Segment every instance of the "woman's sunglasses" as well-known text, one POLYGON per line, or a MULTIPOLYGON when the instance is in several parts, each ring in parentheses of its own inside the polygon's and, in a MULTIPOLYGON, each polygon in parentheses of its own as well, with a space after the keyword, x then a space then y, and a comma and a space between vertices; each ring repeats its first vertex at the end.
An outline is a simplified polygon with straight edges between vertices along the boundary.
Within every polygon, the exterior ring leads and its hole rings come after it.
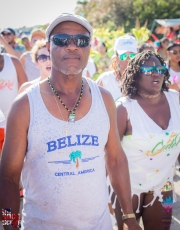
POLYGON ((53 41, 55 45, 62 47, 66 47, 70 44, 71 40, 73 40, 75 45, 78 47, 82 47, 81 48, 89 46, 90 42, 90 37, 83 35, 74 35, 60 34, 56 34, 51 37, 52 42, 53 41))
POLYGON ((124 54, 119 55, 119 59, 123 61, 127 59, 129 57, 131 59, 135 57, 137 55, 134 53, 128 54, 124 53, 124 54))
POLYGON ((140 67, 142 73, 147 76, 149 75, 153 75, 151 74, 155 71, 160 75, 164 75, 167 69, 165 66, 144 66, 140 67))
POLYGON ((45 61, 50 60, 50 56, 44 55, 46 54, 42 54, 38 56, 37 56, 36 60, 40 62, 47 62, 45 61))
POLYGON ((169 52, 175 55, 180 54, 180 50, 178 51, 174 50, 170 50, 169 52))

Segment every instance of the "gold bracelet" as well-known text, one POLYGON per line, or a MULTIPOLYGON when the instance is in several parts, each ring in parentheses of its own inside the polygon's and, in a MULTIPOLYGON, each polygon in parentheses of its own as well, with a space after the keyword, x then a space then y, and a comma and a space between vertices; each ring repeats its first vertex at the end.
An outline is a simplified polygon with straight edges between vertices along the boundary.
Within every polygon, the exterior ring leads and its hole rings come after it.
POLYGON ((122 216, 122 220, 128 219, 131 218, 136 218, 135 214, 133 213, 131 214, 123 214, 122 216))

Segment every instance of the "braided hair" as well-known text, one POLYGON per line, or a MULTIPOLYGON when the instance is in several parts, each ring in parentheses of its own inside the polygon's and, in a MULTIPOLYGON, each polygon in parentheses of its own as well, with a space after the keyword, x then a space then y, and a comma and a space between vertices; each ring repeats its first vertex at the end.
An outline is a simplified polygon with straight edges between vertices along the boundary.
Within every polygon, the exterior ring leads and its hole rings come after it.
MULTIPOLYGON (((123 96, 128 96, 131 98, 136 95, 137 91, 138 91, 137 86, 137 84, 141 76, 141 70, 140 68, 143 64, 144 66, 145 61, 149 60, 152 56, 156 57, 160 62, 162 66, 165 66, 165 63, 161 56, 153 52, 148 50, 149 51, 146 50, 141 53, 137 54, 134 58, 130 60, 126 69, 123 74, 122 92, 123 96)), ((166 83, 168 82, 170 84, 169 78, 170 78, 169 72, 167 69, 164 75, 164 80, 162 86, 162 91, 168 91, 169 88, 168 87, 166 83)))

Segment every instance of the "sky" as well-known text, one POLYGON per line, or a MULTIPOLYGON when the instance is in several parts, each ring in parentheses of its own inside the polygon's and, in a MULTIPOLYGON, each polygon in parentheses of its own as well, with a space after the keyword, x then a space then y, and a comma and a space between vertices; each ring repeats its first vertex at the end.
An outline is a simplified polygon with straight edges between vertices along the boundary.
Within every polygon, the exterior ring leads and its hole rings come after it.
POLYGON ((32 27, 38 25, 43 25, 50 22, 61 13, 69 13, 67 12, 73 13, 76 6, 77 0, 0 0, 0 29, 2 29, 6 27, 17 28, 25 26, 30 27, 32 27))

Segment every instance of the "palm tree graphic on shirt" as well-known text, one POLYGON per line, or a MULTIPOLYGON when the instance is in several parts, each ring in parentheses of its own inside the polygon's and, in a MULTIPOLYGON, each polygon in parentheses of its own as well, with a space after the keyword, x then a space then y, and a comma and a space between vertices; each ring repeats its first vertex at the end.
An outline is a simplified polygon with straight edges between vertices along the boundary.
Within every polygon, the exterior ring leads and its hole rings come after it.
POLYGON ((69 155, 71 162, 72 160, 75 164, 76 162, 76 168, 80 167, 79 166, 79 162, 78 158, 81 159, 82 155, 81 151, 77 150, 78 151, 73 152, 69 155))

